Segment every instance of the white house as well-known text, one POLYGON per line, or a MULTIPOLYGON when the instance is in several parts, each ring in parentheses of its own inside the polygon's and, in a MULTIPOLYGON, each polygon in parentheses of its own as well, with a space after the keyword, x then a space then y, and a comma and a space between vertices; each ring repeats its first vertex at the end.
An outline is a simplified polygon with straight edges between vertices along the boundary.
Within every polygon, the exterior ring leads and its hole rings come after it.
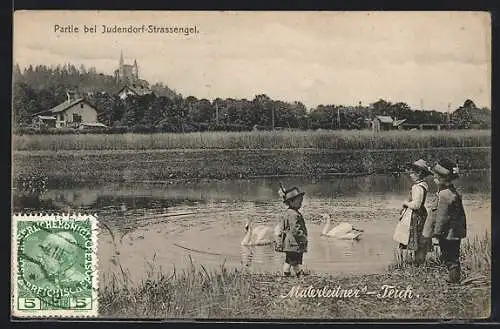
POLYGON ((73 98, 71 93, 67 93, 68 97, 66 101, 47 111, 44 111, 36 114, 33 122, 40 122, 41 118, 46 122, 50 116, 51 119, 55 117, 55 122, 54 126, 57 128, 64 127, 79 127, 83 123, 98 123, 97 114, 97 110, 83 98, 73 98))

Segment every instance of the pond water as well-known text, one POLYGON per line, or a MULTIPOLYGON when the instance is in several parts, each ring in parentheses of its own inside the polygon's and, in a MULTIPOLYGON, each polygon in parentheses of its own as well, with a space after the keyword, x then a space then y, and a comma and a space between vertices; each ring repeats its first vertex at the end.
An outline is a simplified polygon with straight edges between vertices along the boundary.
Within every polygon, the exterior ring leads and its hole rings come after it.
MULTIPOLYGON (((309 231, 310 251, 304 255, 304 264, 310 271, 342 275, 354 273, 372 273, 385 270, 393 259, 396 243, 391 239, 402 203, 408 195, 411 184, 405 175, 373 175, 361 177, 340 177, 315 180, 297 177, 293 178, 221 181, 175 184, 81 184, 68 188, 52 188, 41 194, 32 194, 14 190, 13 197, 13 212, 24 210, 97 213, 102 224, 99 236, 99 250, 100 272, 105 275, 118 272, 119 264, 132 280, 144 278, 152 263, 156 269, 167 271, 184 268, 192 262, 209 268, 221 265, 243 267, 254 272, 279 272, 284 260, 284 254, 275 252, 272 246, 241 247, 240 243, 245 234, 244 225, 248 218, 252 218, 254 223, 272 226, 276 224, 285 207, 279 200, 277 193, 280 181, 287 187, 297 186, 306 192, 302 211, 309 231), (330 213, 335 223, 348 222, 365 231, 360 241, 337 240, 320 236, 320 232, 325 224, 315 218, 322 213, 330 213)), ((456 183, 457 188, 462 192, 468 220, 468 231, 471 236, 490 230, 491 220, 490 172, 475 172, 464 175, 456 183)), ((436 188, 432 183, 428 203, 433 197, 436 188)))

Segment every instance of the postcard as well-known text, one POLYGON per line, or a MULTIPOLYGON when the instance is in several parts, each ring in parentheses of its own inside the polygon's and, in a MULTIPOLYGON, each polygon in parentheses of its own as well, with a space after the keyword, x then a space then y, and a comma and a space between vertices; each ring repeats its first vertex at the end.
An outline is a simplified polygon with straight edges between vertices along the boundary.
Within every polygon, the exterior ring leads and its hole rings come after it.
POLYGON ((491 312, 491 19, 488 12, 432 12, 122 11, 15 11, 13 20, 11 319, 132 320, 212 319, 285 321, 294 319, 351 320, 487 319, 491 312))

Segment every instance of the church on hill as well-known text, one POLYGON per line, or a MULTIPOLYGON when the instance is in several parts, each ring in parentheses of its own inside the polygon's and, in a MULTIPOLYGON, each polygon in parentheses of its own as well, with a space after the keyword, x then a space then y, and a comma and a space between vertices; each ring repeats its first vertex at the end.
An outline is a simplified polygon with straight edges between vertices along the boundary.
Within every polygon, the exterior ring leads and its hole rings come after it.
POLYGON ((118 83, 131 82, 139 80, 139 74, 137 61, 134 58, 134 63, 133 65, 124 63, 123 52, 121 52, 119 62, 119 67, 114 71, 114 75, 116 80, 118 83))
POLYGON ((114 71, 114 75, 117 83, 120 87, 118 94, 120 98, 124 99, 131 95, 140 96, 152 93, 148 82, 145 80, 139 78, 139 72, 137 60, 135 58, 133 64, 125 64, 123 56, 123 52, 121 52, 119 62, 118 68, 114 71))

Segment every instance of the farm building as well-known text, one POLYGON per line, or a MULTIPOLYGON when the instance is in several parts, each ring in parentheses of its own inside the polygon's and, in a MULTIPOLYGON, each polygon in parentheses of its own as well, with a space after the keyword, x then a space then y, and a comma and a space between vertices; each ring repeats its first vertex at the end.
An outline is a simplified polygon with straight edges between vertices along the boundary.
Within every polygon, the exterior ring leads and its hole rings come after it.
POLYGON ((49 110, 35 114, 33 118, 33 124, 44 124, 50 127, 60 128, 63 127, 77 127, 84 123, 98 123, 97 116, 97 110, 83 98, 75 98, 73 94, 68 92, 66 101, 49 110))
POLYGON ((55 128, 56 126, 56 117, 54 116, 50 116, 36 115, 33 119, 33 124, 37 126, 45 126, 49 128, 55 128))
POLYGON ((375 116, 371 121, 371 127, 374 132, 396 129, 404 122, 406 121, 406 119, 398 120, 396 120, 389 116, 375 116))
POLYGON ((146 95, 152 93, 151 89, 149 87, 146 83, 141 83, 137 82, 139 83, 131 83, 126 85, 119 90, 118 95, 121 99, 126 99, 129 95, 140 96, 146 95))

